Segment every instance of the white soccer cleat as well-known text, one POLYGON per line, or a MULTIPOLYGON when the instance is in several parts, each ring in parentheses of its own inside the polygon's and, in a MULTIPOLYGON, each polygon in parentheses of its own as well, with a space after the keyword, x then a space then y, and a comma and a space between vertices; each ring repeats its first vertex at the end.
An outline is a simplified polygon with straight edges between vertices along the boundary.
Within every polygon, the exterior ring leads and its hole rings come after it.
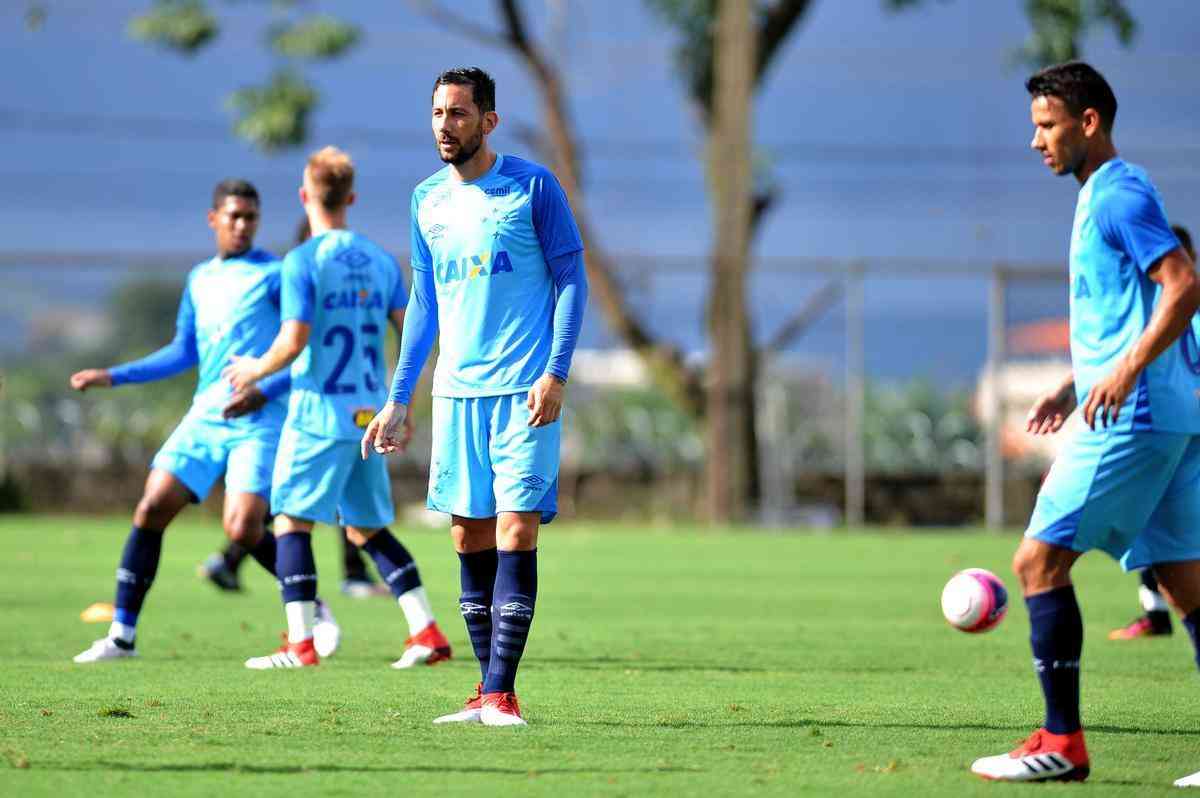
POLYGON ((990 780, 1023 782, 1028 781, 1081 781, 1087 778, 1090 771, 1090 764, 1085 745, 1082 731, 1061 735, 1038 729, 1021 746, 1009 753, 977 759, 970 767, 973 773, 990 780))
POLYGON ((315 622, 313 626, 313 637, 315 649, 319 657, 324 658, 330 657, 339 649, 341 633, 340 627, 326 603, 318 600, 316 607, 315 622))
POLYGON ((509 692, 486 693, 482 698, 482 707, 480 721, 484 726, 522 726, 528 724, 522 716, 516 694, 509 692))
POLYGON ((95 641, 88 649, 72 658, 74 662, 80 664, 89 664, 107 660, 137 657, 137 651, 131 647, 127 648, 118 646, 112 638, 106 637, 95 641))
POLYGON ((1200 787, 1200 772, 1198 772, 1177 780, 1173 784, 1177 787, 1200 787))
POLYGON ((476 723, 481 722, 482 693, 481 695, 482 682, 476 685, 475 694, 467 699, 462 710, 435 718, 433 724, 461 723, 476 723))

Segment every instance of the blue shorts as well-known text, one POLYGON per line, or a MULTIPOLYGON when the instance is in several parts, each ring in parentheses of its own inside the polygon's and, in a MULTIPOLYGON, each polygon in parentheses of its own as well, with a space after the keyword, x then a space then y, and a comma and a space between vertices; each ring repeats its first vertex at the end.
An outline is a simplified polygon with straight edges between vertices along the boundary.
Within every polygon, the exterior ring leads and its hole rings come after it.
POLYGON ((470 398, 434 397, 432 407, 432 451, 427 505, 429 509, 468 518, 491 518, 502 512, 541 512, 541 523, 550 523, 557 513, 557 484, 559 467, 561 420, 538 428, 528 427, 530 412, 526 405, 527 392, 517 394, 470 398))
POLYGON ((197 502, 203 501, 219 478, 225 473, 226 492, 251 493, 267 498, 270 494, 271 477, 280 431, 278 423, 248 424, 244 421, 232 421, 200 414, 189 414, 180 423, 153 459, 151 467, 171 473, 191 492, 197 502))
POLYGON ((334 525, 340 520, 346 525, 374 529, 390 525, 395 518, 390 483, 385 458, 373 454, 365 461, 361 459, 359 441, 330 438, 314 435, 285 422, 280 438, 279 450, 275 462, 271 493, 271 511, 276 514, 334 525))
POLYGON ((1054 463, 1040 491, 1026 536, 1079 552, 1100 548, 1113 556, 1127 572, 1161 562, 1200 560, 1200 437, 1166 432, 1094 432, 1084 429, 1068 442, 1054 463))

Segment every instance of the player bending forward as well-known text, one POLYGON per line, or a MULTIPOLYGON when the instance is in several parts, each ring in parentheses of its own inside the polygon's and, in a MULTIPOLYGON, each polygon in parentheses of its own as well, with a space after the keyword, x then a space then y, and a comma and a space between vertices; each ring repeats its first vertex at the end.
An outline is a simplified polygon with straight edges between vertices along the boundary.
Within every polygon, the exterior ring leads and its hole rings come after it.
MULTIPOLYGON (((141 360, 108 369, 87 369, 71 376, 71 386, 78 390, 160 380, 197 366, 200 375, 191 408, 155 457, 117 571, 114 619, 107 636, 73 659, 78 664, 135 656, 137 622, 146 595, 157 573, 165 528, 188 503, 203 501, 221 475, 225 474, 224 528, 228 537, 245 547, 266 570, 275 573, 276 539, 265 527, 272 468, 286 407, 280 397, 287 393, 289 381, 285 375, 261 385, 265 400, 260 409, 241 418, 226 418, 225 410, 238 400, 218 376, 232 357, 264 353, 280 327, 280 264, 272 254, 252 247, 259 220, 259 196, 255 187, 243 180, 225 180, 216 186, 207 220, 215 235, 218 255, 196 266, 188 276, 177 318, 175 338, 169 345, 141 360)), ((323 602, 316 607, 319 644, 328 655, 336 648, 339 631, 323 602)))
POLYGON ((1077 400, 1088 427, 1065 445, 1042 486, 1026 535, 1013 560, 1030 616, 1034 667, 1045 697, 1045 724, 1013 752, 975 760, 971 770, 986 778, 1006 781, 1083 780, 1091 769, 1079 712, 1082 619, 1070 577, 1071 567, 1084 552, 1101 548, 1128 570, 1154 565, 1163 593, 1179 613, 1195 645, 1200 624, 1200 365, 1183 336, 1200 304, 1200 284, 1191 261, 1167 223, 1161 199, 1144 171, 1119 158, 1110 136, 1118 102, 1104 78, 1089 65, 1075 62, 1047 68, 1028 79, 1034 135, 1031 145, 1056 175, 1073 174, 1080 184, 1070 248, 1070 331, 1074 379, 1038 400, 1030 414, 1029 429, 1037 433, 1057 430, 1077 400))
MULTIPOLYGON (((279 544, 277 566, 288 626, 287 643, 276 654, 248 659, 245 666, 256 669, 318 665, 313 639, 317 579, 310 534, 315 522, 335 525, 340 516, 351 540, 369 553, 396 597, 410 627, 404 655, 392 665, 400 669, 450 658, 450 645, 437 626, 415 564, 407 549, 385 528, 395 517, 386 465, 382 460, 360 462, 358 443, 363 429, 386 394, 382 354, 387 323, 401 330, 406 302, 402 276, 394 259, 364 236, 345 229, 348 206, 354 202, 354 167, 348 155, 329 146, 309 157, 299 195, 312 228, 312 238, 285 256, 282 283, 282 328, 265 355, 238 359, 223 373, 236 389, 243 389, 291 364, 292 390, 272 479, 271 504, 279 544)), ((397 432, 401 446, 407 443, 411 426, 397 432)))
POLYGON ((440 328, 440 353, 433 381, 432 447, 428 507, 451 515, 451 536, 461 564, 461 609, 483 678, 463 710, 434 722, 481 722, 487 725, 525 725, 515 694, 515 674, 527 641, 537 595, 537 543, 539 526, 555 516, 563 392, 586 301, 587 287, 580 236, 562 189, 549 171, 535 163, 493 152, 487 140, 498 124, 494 81, 482 70, 471 68, 446 71, 435 80, 432 102, 432 127, 439 156, 447 166, 419 185, 413 192, 411 214, 413 290, 391 397, 363 435, 363 457, 404 447, 403 427, 414 386, 440 328))

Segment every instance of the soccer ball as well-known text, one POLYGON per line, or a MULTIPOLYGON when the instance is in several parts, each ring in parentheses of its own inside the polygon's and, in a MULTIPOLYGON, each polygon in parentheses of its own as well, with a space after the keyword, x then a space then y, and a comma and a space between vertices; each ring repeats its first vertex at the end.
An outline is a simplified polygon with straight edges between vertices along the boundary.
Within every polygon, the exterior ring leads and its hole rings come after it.
POLYGON ((972 633, 988 631, 1000 623, 1007 611, 1007 591, 999 578, 985 569, 973 568, 958 572, 949 580, 942 592, 941 603, 943 614, 949 624, 962 631, 972 633))

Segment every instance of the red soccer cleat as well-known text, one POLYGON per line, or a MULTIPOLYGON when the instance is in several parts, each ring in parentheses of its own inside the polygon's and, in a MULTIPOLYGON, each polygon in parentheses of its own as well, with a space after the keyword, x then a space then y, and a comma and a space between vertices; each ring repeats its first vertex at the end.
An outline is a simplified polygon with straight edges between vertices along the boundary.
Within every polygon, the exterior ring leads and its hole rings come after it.
POLYGON ((1108 635, 1108 640, 1129 640, 1157 636, 1170 636, 1172 631, 1170 625, 1169 616, 1165 627, 1155 623, 1149 615, 1142 615, 1126 626, 1111 631, 1108 635))
POLYGON ((266 656, 250 658, 245 663, 246 668, 255 669, 293 668, 317 666, 319 663, 319 658, 314 645, 313 639, 309 638, 296 644, 287 643, 285 634, 285 644, 275 652, 266 656))
POLYGON ((1090 771, 1090 764, 1082 730, 1063 735, 1050 733, 1043 728, 1036 731, 1016 749, 1009 753, 977 759, 971 766, 971 771, 986 779, 1004 781, 1081 781, 1086 779, 1090 771))
POLYGON ((435 622, 432 622, 416 635, 406 640, 406 647, 400 659, 392 663, 392 667, 398 669, 405 669, 421 664, 432 665, 442 661, 451 659, 452 654, 450 644, 435 622))
POLYGON ((441 716, 433 720, 433 724, 479 722, 482 710, 482 683, 477 683, 474 694, 466 700, 463 709, 457 712, 441 716))
POLYGON ((493 692, 482 695, 482 709, 480 719, 485 726, 513 726, 528 725, 522 716, 516 694, 512 692, 493 692))

